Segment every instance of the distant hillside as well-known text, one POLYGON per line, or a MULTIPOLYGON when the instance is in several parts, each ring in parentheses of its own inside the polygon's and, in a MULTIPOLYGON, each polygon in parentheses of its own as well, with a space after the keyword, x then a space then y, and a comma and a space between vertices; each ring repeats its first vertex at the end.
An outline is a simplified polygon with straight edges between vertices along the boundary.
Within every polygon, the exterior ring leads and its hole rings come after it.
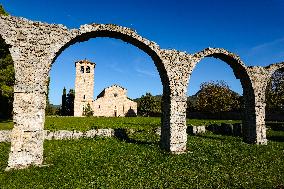
POLYGON ((61 105, 57 105, 51 104, 50 105, 52 108, 56 108, 57 109, 61 107, 61 105))

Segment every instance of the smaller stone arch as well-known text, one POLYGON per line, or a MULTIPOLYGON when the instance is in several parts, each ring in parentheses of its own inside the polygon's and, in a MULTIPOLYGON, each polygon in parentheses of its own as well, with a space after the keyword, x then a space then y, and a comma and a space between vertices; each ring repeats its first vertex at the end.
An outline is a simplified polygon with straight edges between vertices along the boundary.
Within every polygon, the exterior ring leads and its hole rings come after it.
POLYGON ((265 113, 262 106, 259 105, 258 95, 259 93, 258 91, 259 87, 258 80, 254 78, 262 78, 255 75, 262 72, 257 68, 253 68, 245 66, 245 65, 239 56, 224 49, 220 48, 207 48, 192 55, 193 60, 191 63, 191 69, 189 72, 189 78, 195 66, 204 58, 207 57, 212 57, 217 58, 223 61, 229 65, 232 69, 236 78, 240 80, 243 90, 243 94, 244 100, 242 121, 243 127, 243 140, 248 143, 266 144, 266 131, 264 121, 265 113))
POLYGON ((195 67, 203 58, 208 57, 212 57, 217 58, 223 61, 229 65, 232 68, 236 78, 239 79, 248 79, 248 75, 246 72, 246 67, 242 60, 241 60, 239 56, 225 49, 221 48, 207 48, 203 50, 194 54, 193 55, 192 59, 193 58, 192 66, 193 70, 195 67))

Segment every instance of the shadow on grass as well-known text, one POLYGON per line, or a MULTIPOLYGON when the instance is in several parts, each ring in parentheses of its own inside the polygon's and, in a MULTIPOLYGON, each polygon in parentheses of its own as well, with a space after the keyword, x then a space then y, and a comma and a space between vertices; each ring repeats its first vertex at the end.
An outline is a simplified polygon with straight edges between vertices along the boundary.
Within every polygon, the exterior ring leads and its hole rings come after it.
POLYGON ((139 123, 127 122, 123 122, 123 124, 128 125, 134 125, 143 126, 141 127, 146 126, 150 126, 153 127, 151 126, 155 127, 153 126, 157 127, 161 125, 160 124, 150 123, 139 123))
POLYGON ((153 142, 141 141, 129 138, 128 133, 127 135, 127 131, 128 130, 124 129, 118 128, 120 129, 114 129, 114 136, 119 140, 124 141, 128 143, 139 144, 143 144, 150 145, 157 144, 158 146, 158 142, 153 142))
POLYGON ((270 141, 283 142, 284 142, 284 136, 270 136, 266 138, 270 141))
POLYGON ((195 137, 197 137, 207 139, 217 140, 222 141, 226 140, 226 139, 221 137, 221 136, 216 135, 216 136, 201 135, 195 135, 195 137))

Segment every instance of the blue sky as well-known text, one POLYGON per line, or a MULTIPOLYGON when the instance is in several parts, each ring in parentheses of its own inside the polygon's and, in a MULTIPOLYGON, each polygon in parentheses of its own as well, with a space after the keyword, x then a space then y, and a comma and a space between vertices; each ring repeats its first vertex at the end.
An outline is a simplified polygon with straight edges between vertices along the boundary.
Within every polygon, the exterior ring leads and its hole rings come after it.
MULTIPOLYGON (((4 0, 0 2, 11 15, 24 17, 34 20, 65 25, 69 28, 78 28, 81 24, 92 23, 112 23, 133 28, 142 36, 159 44, 161 48, 172 48, 190 53, 196 52, 208 47, 221 47, 238 54, 246 65, 259 65, 264 66, 274 63, 284 61, 284 0, 240 0, 236 1, 222 0, 206 0, 202 1, 190 0, 146 0, 142 1, 130 0, 106 0, 102 1, 92 0, 59 0, 55 1, 51 0, 4 0)), ((149 56, 142 51, 131 45, 116 39, 102 38, 97 38, 81 43, 76 43, 65 50, 58 58, 52 68, 51 72, 50 97, 51 103, 60 104, 62 90, 64 86, 68 89, 74 88, 75 72, 74 61, 86 58, 96 63, 95 78, 95 96, 104 88, 115 83, 127 88, 130 98, 136 98, 148 91, 155 95, 162 93, 162 85, 157 70, 149 56)), ((192 75, 188 92, 189 95, 195 94, 199 89, 200 83, 212 80, 225 80, 233 90, 242 94, 242 89, 239 80, 236 80, 230 67, 222 61, 207 57, 198 64, 192 75)))

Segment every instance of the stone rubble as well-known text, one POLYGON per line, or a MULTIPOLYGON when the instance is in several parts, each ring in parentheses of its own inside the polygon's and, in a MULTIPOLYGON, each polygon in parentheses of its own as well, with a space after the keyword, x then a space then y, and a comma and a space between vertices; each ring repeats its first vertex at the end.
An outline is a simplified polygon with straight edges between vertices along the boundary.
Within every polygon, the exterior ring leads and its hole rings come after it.
MULTIPOLYGON (((55 131, 44 130, 44 139, 47 140, 70 140, 82 138, 86 138, 105 137, 113 137, 114 135, 114 129, 93 129, 83 132, 74 130, 74 131, 63 130, 55 131)), ((0 142, 11 142, 11 130, 3 130, 1 131, 0 132, 0 142)))

